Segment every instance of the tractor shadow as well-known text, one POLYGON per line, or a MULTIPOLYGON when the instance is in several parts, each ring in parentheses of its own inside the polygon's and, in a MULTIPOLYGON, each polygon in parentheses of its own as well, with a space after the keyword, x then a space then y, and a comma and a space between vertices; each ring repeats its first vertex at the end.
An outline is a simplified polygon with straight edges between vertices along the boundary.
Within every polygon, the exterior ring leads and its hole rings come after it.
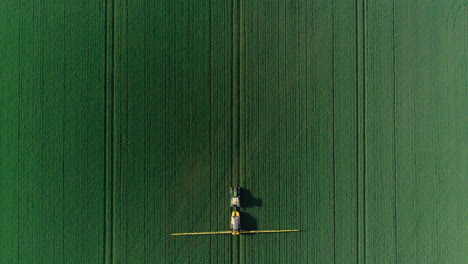
MULTIPOLYGON (((246 231, 250 231, 257 230, 257 219, 245 212, 240 212, 241 218, 241 229, 246 231)), ((246 235, 253 235, 251 234, 243 234, 246 235)))
POLYGON ((252 193, 247 189, 243 188, 241 188, 240 196, 241 202, 241 207, 245 208, 256 207, 262 207, 262 200, 259 198, 253 197, 252 193))

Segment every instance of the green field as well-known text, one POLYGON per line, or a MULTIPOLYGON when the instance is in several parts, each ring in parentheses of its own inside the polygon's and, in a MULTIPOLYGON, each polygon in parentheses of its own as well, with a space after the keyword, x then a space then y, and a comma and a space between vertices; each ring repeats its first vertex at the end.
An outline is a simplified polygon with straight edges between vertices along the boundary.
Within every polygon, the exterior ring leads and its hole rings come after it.
POLYGON ((159 0, 105 0, 99 1, 61 0, 0 0, 0 263, 267 263, 465 263, 468 258, 468 129, 467 125, 468 37, 468 1, 464 0, 253 0, 159 0), (243 229, 302 229, 299 233, 173 237, 169 233, 229 230, 229 186, 240 185, 243 189, 241 216, 243 229))

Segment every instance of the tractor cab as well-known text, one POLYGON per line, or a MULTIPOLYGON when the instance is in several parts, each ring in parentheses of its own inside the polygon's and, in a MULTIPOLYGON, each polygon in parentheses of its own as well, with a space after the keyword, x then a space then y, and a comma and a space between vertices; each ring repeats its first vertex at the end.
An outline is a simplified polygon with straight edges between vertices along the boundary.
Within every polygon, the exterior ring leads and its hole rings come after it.
POLYGON ((231 207, 235 207, 240 208, 240 187, 236 186, 238 187, 231 187, 230 190, 230 205, 231 207))

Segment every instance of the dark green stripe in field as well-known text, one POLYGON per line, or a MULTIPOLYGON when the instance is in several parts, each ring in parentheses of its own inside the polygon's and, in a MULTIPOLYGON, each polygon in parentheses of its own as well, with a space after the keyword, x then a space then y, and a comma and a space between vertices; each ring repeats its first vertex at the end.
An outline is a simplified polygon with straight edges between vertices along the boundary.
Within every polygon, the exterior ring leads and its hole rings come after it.
POLYGON ((468 2, 464 0, 354 0, 285 0, 251 1, 244 0, 162 1, 137 0, 67 1, 12 0, 0 1, 0 263, 413 263, 464 263, 468 256, 466 197, 468 166, 466 123, 468 60, 468 2), (173 232, 221 231, 229 229, 228 186, 238 184, 243 188, 242 224, 245 230, 302 229, 300 233, 172 237, 173 232))
POLYGON ((104 195, 103 175, 104 169, 104 63, 105 19, 104 4, 96 1, 1 1, 0 6, 0 163, 0 263, 99 263, 103 261, 104 195))

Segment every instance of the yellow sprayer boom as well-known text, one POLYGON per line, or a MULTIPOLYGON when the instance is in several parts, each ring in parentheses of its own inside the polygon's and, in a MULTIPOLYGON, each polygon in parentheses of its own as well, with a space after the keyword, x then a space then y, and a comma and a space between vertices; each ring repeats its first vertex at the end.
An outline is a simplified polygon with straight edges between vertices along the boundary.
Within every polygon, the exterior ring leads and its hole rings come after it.
POLYGON ((175 236, 194 235, 211 235, 230 234, 234 235, 243 234, 263 233, 271 233, 290 232, 298 232, 301 230, 261 230, 243 231, 242 230, 238 232, 232 231, 225 231, 209 232, 205 232, 185 233, 172 233, 171 235, 175 236))

